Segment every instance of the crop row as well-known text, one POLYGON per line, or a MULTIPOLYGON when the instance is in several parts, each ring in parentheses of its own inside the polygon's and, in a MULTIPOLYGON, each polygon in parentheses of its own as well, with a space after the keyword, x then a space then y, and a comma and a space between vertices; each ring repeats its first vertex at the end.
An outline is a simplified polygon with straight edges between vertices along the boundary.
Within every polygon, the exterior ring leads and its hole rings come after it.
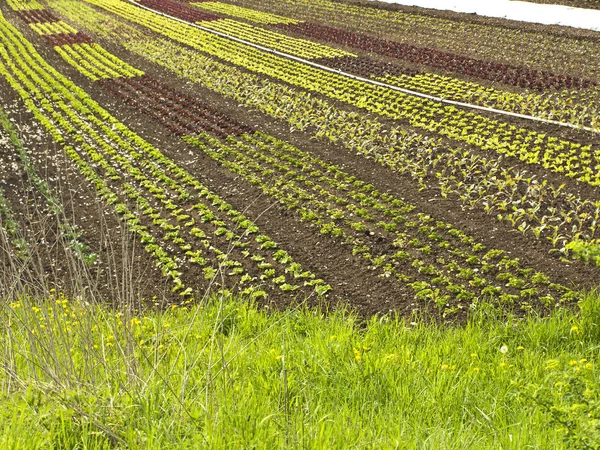
POLYGON ((302 39, 291 37, 284 34, 269 30, 236 20, 228 19, 223 19, 218 16, 210 15, 204 19, 196 16, 199 9, 169 0, 141 0, 140 4, 192 23, 197 23, 204 27, 260 45, 267 46, 273 49, 306 59, 323 58, 333 58, 341 56, 352 56, 350 53, 328 46, 302 39))
POLYGON ((62 21, 53 21, 49 22, 40 22, 30 23, 31 28, 39 34, 41 35, 64 34, 76 33, 78 31, 73 28, 67 24, 62 21))
POLYGON ((197 146, 299 215, 301 219, 319 227, 320 233, 338 239, 352 247, 352 253, 368 260, 383 277, 393 277, 413 289, 417 298, 430 302, 445 310, 446 316, 463 308, 475 307, 477 302, 496 299, 505 306, 518 304, 521 308, 530 309, 532 298, 538 298, 546 306, 555 305, 559 299, 566 302, 574 297, 568 289, 550 283, 549 277, 530 269, 521 269, 518 259, 508 258, 503 251, 489 249, 450 225, 418 212, 416 208, 388 194, 384 194, 334 166, 312 157, 299 149, 262 133, 235 138, 229 136, 224 143, 206 135, 184 138, 190 143, 197 146))
POLYGON ((75 44, 55 46, 55 50, 62 56, 64 60, 77 69, 85 76, 94 81, 102 79, 113 79, 121 77, 133 77, 140 76, 144 73, 119 60, 115 61, 107 57, 106 51, 97 44, 93 43, 91 45, 87 43, 75 44))
POLYGON ((262 24, 277 24, 281 23, 288 24, 298 23, 298 21, 293 19, 253 9, 245 8, 235 5, 226 3, 209 1, 202 2, 190 2, 191 5, 212 12, 250 21, 251 22, 262 24))
POLYGON ((489 87, 463 80, 435 74, 422 73, 425 80, 410 78, 419 71, 386 63, 365 64, 354 61, 350 58, 324 59, 320 62, 325 65, 363 76, 376 76, 387 82, 428 94, 514 112, 523 113, 543 118, 563 121, 577 125, 595 127, 597 122, 599 93, 596 83, 576 76, 556 74, 552 72, 470 58, 420 46, 399 43, 341 29, 308 22, 299 22, 291 25, 279 24, 278 29, 289 29, 291 32, 372 52, 401 59, 410 63, 417 63, 440 69, 537 90, 537 93, 526 92, 518 94, 489 87), (549 89, 564 89, 560 91, 545 92, 549 89))
MULTIPOLYGON (((386 82, 428 94, 513 112, 529 114, 543 118, 565 121, 577 125, 595 127, 598 119, 597 95, 593 94, 586 100, 586 94, 596 83, 569 75, 559 75, 527 68, 472 59, 468 62, 463 56, 400 43, 308 22, 287 23, 273 20, 279 28, 298 34, 400 59, 406 61, 486 79, 538 90, 542 93, 527 93, 519 94, 488 87, 475 83, 442 75, 427 73, 420 74, 418 70, 377 61, 366 57, 356 58, 352 57, 320 58, 315 62, 351 73, 367 77, 375 76, 386 82), (545 93, 548 89, 576 89, 565 94, 545 93)), ((217 11, 239 7, 238 16, 252 17, 252 12, 261 13, 255 10, 216 2, 197 3, 200 8, 217 11)), ((256 42, 250 34, 241 37, 236 34, 236 25, 221 28, 218 21, 209 27, 256 42)), ((269 45, 269 40, 261 40, 260 44, 269 45)), ((271 42, 277 41, 279 36, 272 36, 271 42)))
POLYGON ((517 127, 506 122, 439 103, 349 78, 274 55, 216 36, 207 37, 201 30, 179 26, 175 30, 173 20, 137 8, 118 0, 86 0, 91 3, 116 13, 136 23, 142 24, 179 42, 190 46, 252 71, 266 75, 304 89, 318 93, 366 111, 407 123, 416 128, 435 133, 486 151, 491 151, 519 159, 529 164, 534 164, 595 186, 600 186, 600 152, 590 146, 559 139, 539 132, 517 127))
MULTIPOLYGON (((492 81, 540 91, 567 89, 584 89, 596 85, 591 81, 567 74, 557 74, 509 64, 477 59, 435 49, 365 35, 346 30, 303 21, 289 22, 278 20, 273 22, 278 29, 315 39, 322 40, 409 62, 492 81)), ((209 28, 262 45, 266 45, 278 50, 309 59, 317 57, 319 51, 330 50, 332 58, 342 56, 323 46, 314 49, 310 42, 304 41, 300 43, 304 48, 299 48, 299 43, 277 33, 233 20, 216 20, 212 23, 202 24, 209 28)), ((195 4, 199 7, 217 12, 221 9, 229 10, 232 6, 218 3, 208 2, 195 4)), ((251 16, 251 12, 261 13, 253 9, 241 8, 240 15, 251 16)), ((166 12, 165 8, 161 9, 162 0, 154 0, 154 8, 166 12)))
POLYGON ((364 2, 361 6, 329 0, 235 0, 236 4, 262 11, 266 11, 297 19, 319 23, 395 40, 421 47, 426 47, 484 60, 492 59, 496 61, 556 73, 569 73, 598 80, 600 68, 589 61, 596 61, 596 56, 600 51, 600 44, 595 40, 583 39, 563 33, 546 33, 535 30, 515 27, 473 23, 467 20, 458 21, 429 14, 419 14, 413 11, 408 12, 400 10, 392 11, 377 7, 369 7, 370 2, 364 2))
POLYGON ((250 79, 244 74, 235 74, 230 67, 216 65, 203 59, 183 56, 179 59, 165 47, 151 51, 155 61, 171 68, 179 67, 178 74, 206 83, 226 95, 233 95, 232 89, 240 90, 234 98, 277 118, 287 120, 292 126, 302 129, 315 126, 315 136, 342 143, 352 150, 372 158, 400 173, 409 174, 422 189, 435 188, 445 197, 452 197, 468 208, 480 208, 506 222, 524 234, 550 241, 553 248, 562 249, 569 240, 577 238, 592 240, 598 237, 600 201, 583 199, 559 186, 508 166, 502 158, 484 158, 464 150, 445 147, 439 142, 397 129, 383 130, 381 124, 356 114, 332 113, 333 107, 325 101, 312 98, 285 87, 250 79), (217 78, 222 70, 218 83, 208 78, 217 78))
POLYGON ((525 234, 548 243, 553 248, 565 251, 565 244, 574 239, 580 239, 591 242, 598 238, 599 201, 587 199, 560 186, 530 174, 518 167, 511 167, 503 157, 484 157, 463 149, 450 148, 437 139, 425 138, 413 131, 407 132, 400 127, 387 127, 377 120, 358 113, 349 113, 338 108, 328 101, 243 71, 201 55, 183 46, 145 36, 116 18, 78 3, 81 8, 73 8, 71 0, 53 0, 53 5, 60 7, 60 11, 77 22, 95 26, 93 30, 108 39, 112 39, 102 24, 110 24, 110 28, 123 30, 121 35, 131 37, 114 42, 125 45, 127 49, 193 82, 201 84, 221 94, 287 123, 293 128, 308 131, 315 137, 338 142, 353 151, 374 159, 400 173, 410 177, 422 189, 454 199, 460 207, 483 210, 525 234))
POLYGON ((420 70, 377 60, 367 56, 359 56, 357 57, 341 57, 333 59, 327 58, 314 59, 313 62, 348 73, 361 76, 366 78, 377 77, 384 79, 405 75, 409 77, 422 73, 420 70))
MULTIPOLYGON (((230 134, 223 143, 202 133, 199 137, 184 137, 186 141, 203 149, 211 156, 262 189, 288 207, 297 211, 302 219, 318 225, 323 235, 330 235, 352 245, 352 253, 366 259, 385 277, 393 276, 413 289, 418 298, 432 302, 449 314, 465 307, 476 298, 498 298, 501 303, 530 308, 530 296, 541 296, 543 304, 548 306, 571 299, 572 293, 560 286, 551 285, 547 277, 530 269, 521 269, 517 260, 508 258, 500 251, 489 251, 483 254, 485 247, 451 226, 414 211, 414 207, 388 195, 382 194, 336 167, 314 158, 292 146, 261 133, 253 135, 244 134, 237 138, 230 134), (392 247, 392 252, 378 250, 392 247)), ((161 97, 170 98, 166 109, 158 108, 152 112, 156 104, 148 101, 149 108, 142 110, 157 119, 182 113, 181 103, 172 102, 179 97, 153 80, 152 85, 161 97)), ((135 80, 119 80, 120 96, 127 99, 148 97, 147 90, 135 80)), ((204 121, 189 128, 188 133, 203 127, 210 128, 204 121)), ((214 123, 220 124, 235 121, 220 116, 214 123)), ((168 128, 178 135, 187 130, 168 128)), ((224 137, 224 132, 218 130, 220 136, 224 137)))
POLYGON ((414 290, 418 298, 432 302, 449 314, 468 306, 461 301, 497 297, 504 304, 518 303, 523 308, 531 308, 530 297, 540 295, 545 306, 556 304, 558 299, 570 300, 572 293, 553 284, 551 293, 539 294, 543 290, 539 285, 549 285, 548 278, 542 274, 520 268, 518 260, 508 258, 500 251, 488 251, 482 258, 478 254, 484 251, 485 247, 451 226, 414 211, 415 207, 389 195, 381 193, 335 166, 313 157, 291 145, 259 132, 240 134, 238 130, 251 130, 230 118, 215 114, 189 126, 174 127, 169 118, 181 115, 183 100, 188 108, 199 108, 183 96, 151 79, 151 92, 137 80, 118 80, 111 90, 125 100, 141 98, 149 107, 140 109, 189 143, 202 149, 212 157, 289 208, 295 210, 302 219, 319 227, 321 233, 343 241, 352 246, 352 254, 366 258, 383 277, 393 276, 414 290), (160 98, 169 98, 164 107, 152 100, 151 93, 156 89, 160 98), (223 132, 222 124, 233 123, 237 136, 223 132), (203 129, 224 139, 220 141, 202 132, 203 129), (183 135, 186 131, 190 133, 201 133, 196 137, 183 135))
MULTIPOLYGON (((27 23, 34 24, 34 23, 53 22, 57 22, 61 19, 59 19, 47 10, 39 9, 41 10, 17 10, 19 17, 27 23)), ((12 3, 12 9, 19 8, 22 2, 15 0, 12 3)))
MULTIPOLYGON (((92 38, 61 21, 39 22, 32 22, 19 13, 20 18, 24 20, 35 31, 46 39, 55 49, 64 60, 74 67, 81 73, 93 81, 110 78, 142 76, 144 72, 138 70, 111 54, 101 46, 95 43, 92 38)), ((14 6, 22 9, 25 2, 21 0, 15 0, 14 6)), ((39 10, 40 14, 47 10, 39 10)))
MULTIPOLYGON (((28 181, 29 185, 44 201, 44 209, 56 219, 61 238, 76 257, 85 263, 90 265, 96 263, 97 255, 81 240, 81 235, 74 224, 68 219, 59 196, 41 175, 36 168, 22 141, 17 130, 3 109, 0 106, 0 134, 6 134, 11 155, 14 155, 16 164, 21 168, 28 181)), ((31 247, 12 212, 7 200, 3 195, 0 188, 0 217, 3 221, 3 225, 15 247, 17 256, 25 259, 30 256, 31 247)))
POLYGON ((153 9, 158 9, 167 14, 192 23, 221 19, 218 15, 202 12, 194 8, 191 8, 185 4, 176 1, 168 0, 140 0, 139 3, 153 9))
POLYGON ((386 39, 368 36, 345 30, 308 22, 288 25, 279 25, 278 28, 293 33, 371 52, 384 56, 460 74, 519 87, 532 89, 544 92, 551 89, 580 89, 592 86, 594 82, 565 74, 551 73, 509 64, 477 59, 428 47, 417 46, 386 39))
POLYGON ((222 19, 199 23, 204 27, 227 34, 231 36, 251 42, 255 44, 261 45, 305 59, 326 58, 336 58, 342 56, 356 56, 350 53, 330 46, 324 45, 306 40, 287 36, 281 33, 268 30, 239 21, 230 19, 222 19))
POLYGON ((295 290, 307 286, 325 294, 330 288, 305 270, 268 237, 260 234, 258 228, 248 219, 206 188, 188 173, 105 111, 84 92, 47 64, 24 37, 4 19, 0 17, 1 59, 0 72, 19 94, 28 108, 58 143, 63 144, 68 155, 96 188, 99 194, 122 216, 131 231, 138 235, 146 251, 155 257, 157 265, 174 283, 173 290, 184 297, 192 295, 192 286, 185 286, 181 278, 183 271, 198 267, 202 275, 216 285, 216 276, 221 270, 225 276, 234 277, 247 294, 266 295, 262 289, 295 290))
POLYGON ((564 122, 579 126, 599 128, 598 92, 594 89, 583 91, 565 91, 569 94, 518 93, 485 86, 481 84, 389 63, 362 56, 330 59, 324 58, 313 61, 338 70, 368 78, 372 78, 396 86, 451 100, 494 108, 499 110, 529 115, 540 118, 564 122))
POLYGON ((7 0, 8 5, 14 10, 21 11, 31 11, 42 10, 44 9, 43 5, 36 0, 29 0, 25 1, 21 0, 7 0))
POLYGON ((598 103, 594 98, 584 99, 582 95, 576 94, 574 103, 572 96, 532 93, 517 93, 484 86, 480 84, 431 73, 388 75, 381 76, 373 72, 380 80, 390 84, 436 96, 452 100, 494 108, 500 110, 530 115, 536 117, 564 122, 579 126, 584 126, 598 129, 600 125, 598 103))
POLYGON ((176 91, 153 79, 148 74, 138 78, 128 79, 105 80, 100 83, 109 91, 123 99, 125 104, 132 106, 150 116, 176 135, 181 136, 206 131, 221 137, 240 134, 251 131, 250 127, 240 124, 235 120, 220 113, 210 106, 197 99, 176 91))

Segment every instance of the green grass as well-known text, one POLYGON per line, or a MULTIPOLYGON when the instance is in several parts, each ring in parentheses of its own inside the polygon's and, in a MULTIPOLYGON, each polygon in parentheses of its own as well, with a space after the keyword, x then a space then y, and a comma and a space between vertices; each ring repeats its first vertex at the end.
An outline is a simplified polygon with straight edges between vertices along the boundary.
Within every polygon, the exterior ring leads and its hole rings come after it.
POLYGON ((159 449, 216 448, 408 448, 454 449, 463 448, 598 448, 600 394, 597 365, 600 339, 600 303, 597 296, 588 296, 577 313, 560 311, 550 318, 503 319, 480 313, 464 326, 444 326, 406 321, 389 316, 373 318, 366 323, 343 311, 323 315, 312 310, 264 311, 239 299, 214 299, 204 305, 135 314, 53 295, 42 301, 22 297, 1 307, 0 330, 1 363, 0 449, 101 449, 116 448, 159 449))

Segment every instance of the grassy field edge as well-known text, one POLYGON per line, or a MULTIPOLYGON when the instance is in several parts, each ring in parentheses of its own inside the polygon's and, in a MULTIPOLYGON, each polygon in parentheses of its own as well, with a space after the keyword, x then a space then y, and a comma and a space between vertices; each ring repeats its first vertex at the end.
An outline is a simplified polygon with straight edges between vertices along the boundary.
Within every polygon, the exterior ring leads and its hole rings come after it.
POLYGON ((558 311, 551 317, 499 318, 491 311, 476 313, 465 326, 435 325, 419 319, 403 319, 389 315, 364 320, 342 310, 328 314, 302 307, 283 311, 268 311, 240 298, 214 298, 197 306, 139 313, 127 308, 114 309, 54 292, 46 299, 23 296, 1 303, 0 346, 2 350, 0 436, 1 449, 68 448, 360 448, 596 448, 600 440, 598 428, 600 393, 597 367, 600 308, 597 294, 589 294, 576 312, 558 311))

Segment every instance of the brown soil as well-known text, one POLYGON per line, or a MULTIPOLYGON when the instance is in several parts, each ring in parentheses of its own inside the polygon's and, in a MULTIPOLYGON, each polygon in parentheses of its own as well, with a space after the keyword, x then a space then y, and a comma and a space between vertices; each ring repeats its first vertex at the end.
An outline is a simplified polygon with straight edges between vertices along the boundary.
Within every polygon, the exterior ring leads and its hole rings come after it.
POLYGON ((64 211, 64 216, 81 234, 79 241, 88 246, 91 252, 97 254, 96 264, 89 265, 80 260, 69 247, 61 232, 56 214, 49 212, 46 200, 37 189, 33 188, 16 155, 0 154, 0 167, 6 167, 8 161, 15 162, 20 170, 1 173, 0 184, 23 231, 27 236, 32 248, 32 258, 21 282, 22 286, 45 291, 51 287, 72 295, 79 295, 83 288, 88 298, 98 301, 116 304, 126 300, 138 303, 141 299, 161 304, 170 302, 166 280, 155 267, 152 260, 128 232, 118 217, 97 198, 96 193, 59 146, 52 143, 52 139, 37 123, 4 79, 0 79, 0 90, 3 94, 3 105, 13 105, 7 111, 10 119, 18 127, 36 131, 32 134, 21 133, 22 142, 28 150, 37 172, 60 198, 64 211))
MULTIPOLYGON (((410 177, 401 176, 382 166, 359 155, 354 154, 340 145, 313 140, 304 133, 290 132, 289 126, 259 112, 250 110, 209 90, 176 78, 169 73, 137 56, 113 47, 112 51, 125 60, 172 87, 194 95, 215 108, 245 123, 297 146, 339 166, 363 180, 373 184, 380 190, 391 193, 419 207, 423 212, 453 224, 492 247, 504 249, 521 258, 525 265, 534 267, 552 274, 568 284, 570 280, 592 287, 598 271, 576 264, 570 265, 561 263, 548 255, 548 247, 543 243, 529 239, 499 223, 489 216, 478 211, 461 211, 452 200, 431 196, 431 192, 421 193, 410 177), (494 230, 493 236, 488 232, 494 230)), ((166 152, 171 157, 178 158, 180 163, 235 206, 239 188, 251 189, 213 161, 199 153, 193 155, 199 159, 191 165, 188 160, 189 148, 176 138, 160 133, 152 123, 148 124, 144 116, 130 114, 102 89, 96 89, 94 85, 81 77, 81 81, 91 86, 85 89, 128 125, 135 126, 134 130, 166 152), (218 167, 223 178, 213 185, 218 167)), ((593 199, 599 196, 598 189, 574 181, 571 186, 582 194, 588 192, 593 199)), ((553 176, 539 167, 528 166, 515 159, 510 165, 521 166, 541 177, 553 176)), ((255 191, 237 204, 243 207, 247 201, 261 196, 260 192, 255 191)), ((271 203, 267 201, 254 211, 260 215, 271 203)), ((570 181, 556 176, 557 180, 568 183, 570 181)), ((280 210, 279 215, 288 215, 288 211, 280 210)), ((345 250, 340 257, 345 258, 345 250)), ((275 222, 279 228, 278 217, 275 222)), ((295 238, 289 243, 294 244, 295 238)))

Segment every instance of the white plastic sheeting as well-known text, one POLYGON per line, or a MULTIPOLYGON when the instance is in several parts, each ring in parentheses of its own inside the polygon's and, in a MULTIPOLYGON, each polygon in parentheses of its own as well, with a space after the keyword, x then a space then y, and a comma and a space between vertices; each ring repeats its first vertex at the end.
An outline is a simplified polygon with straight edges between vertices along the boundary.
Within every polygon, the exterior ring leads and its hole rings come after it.
POLYGON ((503 0, 378 0, 384 2, 442 10, 449 10, 464 13, 475 13, 483 16, 503 18, 520 21, 550 25, 559 25, 591 30, 600 31, 600 10, 583 9, 560 5, 541 4, 521 1, 503 0))

